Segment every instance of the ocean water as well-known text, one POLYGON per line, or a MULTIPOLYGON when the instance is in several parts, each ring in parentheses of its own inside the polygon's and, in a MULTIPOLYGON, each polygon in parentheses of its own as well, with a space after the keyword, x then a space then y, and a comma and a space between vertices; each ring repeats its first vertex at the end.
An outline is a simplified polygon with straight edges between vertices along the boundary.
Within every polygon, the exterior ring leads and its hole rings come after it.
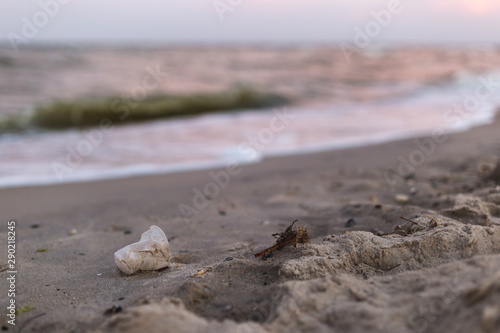
POLYGON ((431 135, 434 131, 455 132, 491 122, 500 104, 500 51, 492 49, 399 48, 357 55, 349 63, 337 48, 192 48, 170 49, 92 49, 58 48, 28 49, 14 55, 7 50, 0 51, 0 115, 29 115, 36 106, 58 99, 70 99, 116 96, 129 103, 151 69, 163 74, 148 94, 211 92, 225 90, 236 82, 250 83, 262 91, 277 93, 291 99, 291 104, 280 108, 251 109, 126 124, 115 122, 102 127, 76 128, 54 131, 33 129, 21 132, 0 134, 0 187, 39 185, 211 168, 228 164, 257 163, 266 157, 313 152, 378 143, 404 138, 431 135))

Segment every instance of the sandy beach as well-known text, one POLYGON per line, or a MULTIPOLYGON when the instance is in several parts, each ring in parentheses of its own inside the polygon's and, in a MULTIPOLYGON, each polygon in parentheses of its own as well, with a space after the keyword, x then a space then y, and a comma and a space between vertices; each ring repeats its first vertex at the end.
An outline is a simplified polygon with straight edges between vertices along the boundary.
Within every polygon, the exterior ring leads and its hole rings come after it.
MULTIPOLYGON (((62 185, 0 189, 0 210, 4 219, 16 221, 17 306, 34 308, 17 315, 16 330, 20 332, 137 332, 342 332, 498 332, 500 328, 500 192, 498 175, 492 176, 500 154, 500 126, 498 122, 446 137, 438 143, 431 138, 412 139, 371 146, 312 154, 267 159, 258 164, 240 166, 228 185, 203 199, 195 198, 197 191, 203 192, 206 184, 214 181, 209 171, 202 171, 62 185), (112 254, 124 246, 137 241, 150 225, 157 225, 165 231, 170 243, 172 266, 164 270, 125 275, 116 268, 112 254), (285 247, 262 260, 253 254, 274 244, 273 233, 282 232, 295 219, 300 227, 306 224, 311 236, 311 243, 285 247), (196 206, 194 200, 201 200, 195 213, 182 215, 178 205, 196 206), (409 173, 402 172, 402 160, 418 162, 409 173)), ((0 278, 6 280, 6 257, 2 256, 0 278)), ((6 228, 1 229, 2 244, 7 237, 6 228)))
POLYGON ((500 1, 357 1, 349 3, 296 0, 286 2, 217 0, 201 3, 193 1, 85 1, 42 0, 33 2, 4 0, 0 14, 0 280, 0 332, 81 333, 163 332, 182 333, 500 333, 500 34, 500 1))

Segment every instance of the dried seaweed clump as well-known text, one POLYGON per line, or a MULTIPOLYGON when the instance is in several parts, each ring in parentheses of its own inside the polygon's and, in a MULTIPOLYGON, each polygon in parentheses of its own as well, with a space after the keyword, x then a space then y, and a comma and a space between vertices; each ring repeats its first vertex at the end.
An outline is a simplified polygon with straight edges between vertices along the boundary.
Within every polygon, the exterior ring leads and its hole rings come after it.
POLYGON ((305 243, 309 242, 310 238, 309 234, 307 230, 307 226, 301 227, 297 227, 294 231, 293 226, 297 220, 295 220, 284 232, 272 234, 273 237, 277 238, 276 243, 272 246, 266 249, 255 254, 255 258, 266 254, 274 250, 282 249, 284 247, 290 244, 296 245, 298 243, 305 243))

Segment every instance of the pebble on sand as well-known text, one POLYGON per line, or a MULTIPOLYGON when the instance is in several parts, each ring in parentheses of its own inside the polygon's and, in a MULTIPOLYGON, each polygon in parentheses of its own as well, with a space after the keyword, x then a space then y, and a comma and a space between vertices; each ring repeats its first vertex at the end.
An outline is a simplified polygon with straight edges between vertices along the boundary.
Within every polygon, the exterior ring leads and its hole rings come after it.
POLYGON ((351 227, 355 225, 356 223, 354 219, 352 218, 351 218, 346 222, 345 227, 351 227))
POLYGON ((396 194, 395 197, 395 201, 398 203, 403 204, 408 202, 409 200, 409 196, 405 194, 396 194))

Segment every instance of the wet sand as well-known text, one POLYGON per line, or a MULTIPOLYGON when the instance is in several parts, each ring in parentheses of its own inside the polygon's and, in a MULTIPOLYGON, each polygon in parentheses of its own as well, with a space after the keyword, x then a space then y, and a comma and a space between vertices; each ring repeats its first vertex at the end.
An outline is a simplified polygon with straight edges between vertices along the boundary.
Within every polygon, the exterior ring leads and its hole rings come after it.
MULTIPOLYGON (((5 225, 10 218, 17 222, 17 307, 33 306, 34 310, 17 315, 16 329, 21 331, 58 332, 108 331, 119 332, 280 332, 284 331, 403 332, 498 332, 500 327, 500 190, 497 179, 488 179, 500 157, 500 122, 451 135, 429 155, 423 154, 423 162, 411 173, 398 175, 400 156, 409 161, 419 147, 413 139, 372 146, 313 154, 268 159, 259 164, 242 166, 239 174, 231 177, 229 185, 207 199, 207 206, 191 216, 182 216, 179 204, 193 205, 194 189, 204 190, 205 185, 213 181, 208 171, 161 175, 74 184, 0 190, 0 207, 5 225), (173 265, 168 269, 125 276, 114 265, 113 252, 135 241, 153 224, 163 229, 169 239, 173 265), (296 218, 299 226, 307 225, 312 242, 276 251, 267 259, 254 258, 254 253, 274 244, 271 234, 283 231, 296 218), (120 313, 104 314, 112 306, 119 306, 120 313), (191 276, 203 269, 204 275, 191 276)), ((2 228, 1 239, 7 239, 6 228, 2 228)), ((5 281, 7 272, 1 271, 0 278, 5 281)), ((4 254, 0 266, 7 264, 4 254)))

